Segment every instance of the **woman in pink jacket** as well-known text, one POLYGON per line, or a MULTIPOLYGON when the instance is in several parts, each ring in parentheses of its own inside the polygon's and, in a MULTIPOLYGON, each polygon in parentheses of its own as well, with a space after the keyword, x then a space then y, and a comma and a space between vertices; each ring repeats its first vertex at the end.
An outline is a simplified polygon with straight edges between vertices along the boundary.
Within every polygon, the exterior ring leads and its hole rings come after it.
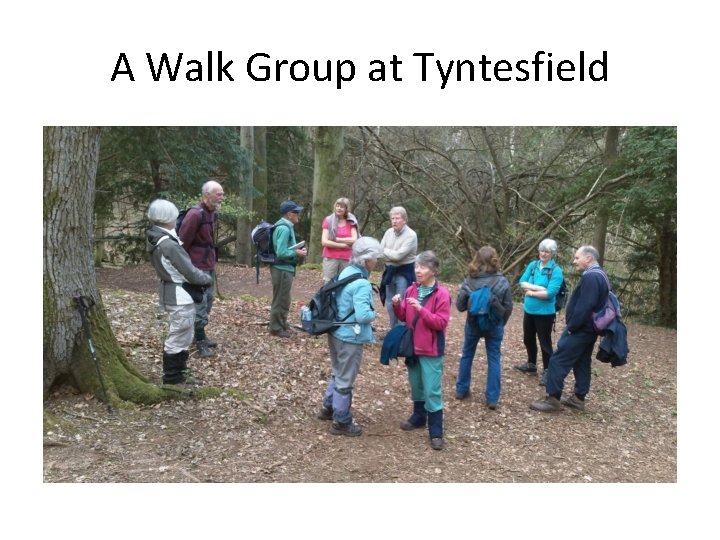
POLYGON ((445 346, 445 332, 450 318, 451 300, 448 289, 437 281, 436 276, 439 271, 439 260, 432 251, 426 251, 417 255, 415 263, 416 282, 407 289, 403 298, 396 294, 392 299, 393 309, 398 320, 405 321, 407 327, 413 329, 414 348, 416 356, 406 359, 413 403, 413 414, 406 420, 400 424, 401 429, 407 431, 428 427, 431 448, 438 450, 443 448, 443 412, 442 389, 443 358, 445 346))

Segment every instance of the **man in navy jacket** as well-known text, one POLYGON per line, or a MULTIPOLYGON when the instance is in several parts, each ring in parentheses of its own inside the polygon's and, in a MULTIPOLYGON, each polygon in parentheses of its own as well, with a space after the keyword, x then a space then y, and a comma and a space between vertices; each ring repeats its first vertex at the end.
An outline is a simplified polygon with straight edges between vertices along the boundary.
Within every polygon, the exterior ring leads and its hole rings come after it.
POLYGON ((581 411, 585 409, 585 397, 590 390, 592 353, 597 337, 592 321, 592 314, 605 306, 609 292, 609 281, 598 263, 599 253, 593 246, 581 246, 576 252, 573 263, 577 271, 582 273, 582 278, 574 290, 566 308, 566 327, 550 360, 548 378, 546 386, 546 398, 530 403, 531 409, 543 412, 558 412, 562 405, 581 411), (565 379, 572 369, 575 379, 574 394, 566 399, 561 399, 565 379))

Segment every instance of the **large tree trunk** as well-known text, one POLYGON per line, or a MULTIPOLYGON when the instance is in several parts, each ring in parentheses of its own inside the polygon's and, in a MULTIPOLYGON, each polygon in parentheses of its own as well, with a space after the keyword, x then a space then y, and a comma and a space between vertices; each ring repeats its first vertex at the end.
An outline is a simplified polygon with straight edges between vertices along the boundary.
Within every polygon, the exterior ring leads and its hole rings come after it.
POLYGON ((310 239, 309 262, 318 263, 322 260, 321 236, 322 232, 322 221, 325 216, 332 212, 334 202, 339 195, 340 177, 342 166, 342 157, 344 145, 342 127, 318 127, 316 132, 313 189, 312 215, 310 239))
POLYGON ((44 127, 44 239, 43 284, 44 292, 43 315, 44 328, 43 363, 43 393, 45 398, 54 383, 61 380, 68 382, 82 392, 95 394, 100 400, 104 398, 88 343, 83 331, 80 312, 73 298, 80 296, 91 298, 97 304, 90 311, 90 326, 98 360, 110 402, 125 400, 149 403, 163 399, 165 392, 158 387, 146 383, 144 378, 129 363, 114 337, 105 313, 98 290, 93 262, 93 212, 96 174, 100 140, 100 129, 84 127, 44 127))

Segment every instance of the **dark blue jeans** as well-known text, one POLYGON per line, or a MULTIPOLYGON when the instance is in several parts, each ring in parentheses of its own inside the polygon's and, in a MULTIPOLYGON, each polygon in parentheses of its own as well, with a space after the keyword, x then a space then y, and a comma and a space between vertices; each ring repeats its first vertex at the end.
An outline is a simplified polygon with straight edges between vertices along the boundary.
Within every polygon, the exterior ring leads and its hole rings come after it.
POLYGON ((584 332, 569 335, 566 327, 558 341, 557 348, 551 357, 546 385, 546 394, 560 398, 562 394, 565 379, 572 369, 575 379, 574 393, 578 396, 583 397, 590 391, 592 354, 597 334, 584 332))
POLYGON ((481 337, 485 339, 485 344, 488 366, 485 396, 487 404, 497 404, 499 400, 501 391, 501 346, 504 334, 504 327, 500 325, 487 332, 480 332, 475 325, 466 320, 464 342, 456 386, 456 393, 465 394, 470 390, 471 382, 471 370, 478 343, 481 337))

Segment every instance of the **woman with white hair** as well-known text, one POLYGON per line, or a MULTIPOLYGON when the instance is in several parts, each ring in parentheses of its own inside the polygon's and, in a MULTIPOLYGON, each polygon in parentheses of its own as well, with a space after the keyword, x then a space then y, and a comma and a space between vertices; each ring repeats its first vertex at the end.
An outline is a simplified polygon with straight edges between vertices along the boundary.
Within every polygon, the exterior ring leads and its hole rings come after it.
POLYGON ((361 365, 364 344, 375 342, 371 326, 376 317, 374 306, 372 287, 368 277, 382 255, 380 244, 375 238, 363 237, 355 241, 352 247, 351 264, 340 273, 337 279, 344 279, 357 273, 361 277, 345 285, 337 296, 338 318, 348 323, 339 326, 328 334, 328 340, 332 369, 321 408, 317 415, 320 420, 333 420, 330 432, 335 435, 358 436, 362 433, 361 427, 354 423, 351 412, 353 393, 353 386, 361 365))
POLYGON ((537 342, 539 341, 542 356, 543 372, 540 385, 544 386, 547 380, 547 374, 550 358, 553 352, 552 337, 552 331, 556 316, 555 299, 561 288, 564 279, 563 270, 554 259, 557 253, 557 243, 549 237, 539 242, 539 258, 530 262, 519 280, 519 284, 524 293, 523 341, 527 351, 527 363, 512 366, 515 370, 531 374, 537 374, 537 342))
POLYGON ((163 361, 163 384, 202 384, 198 380, 191 376, 187 367, 188 351, 193 339, 196 298, 202 298, 204 287, 211 285, 213 277, 193 266, 188 253, 184 250, 175 230, 175 223, 179 213, 175 205, 169 201, 160 199, 152 202, 146 215, 153 225, 146 233, 148 251, 153 265, 160 280, 159 295, 160 304, 168 314, 169 330, 164 344, 163 361))
POLYGON ((352 253, 352 246, 359 235, 357 218, 351 213, 350 200, 342 197, 337 199, 334 205, 334 212, 323 220, 321 243, 323 247, 322 253, 323 261, 323 282, 327 283, 348 266, 352 253))

